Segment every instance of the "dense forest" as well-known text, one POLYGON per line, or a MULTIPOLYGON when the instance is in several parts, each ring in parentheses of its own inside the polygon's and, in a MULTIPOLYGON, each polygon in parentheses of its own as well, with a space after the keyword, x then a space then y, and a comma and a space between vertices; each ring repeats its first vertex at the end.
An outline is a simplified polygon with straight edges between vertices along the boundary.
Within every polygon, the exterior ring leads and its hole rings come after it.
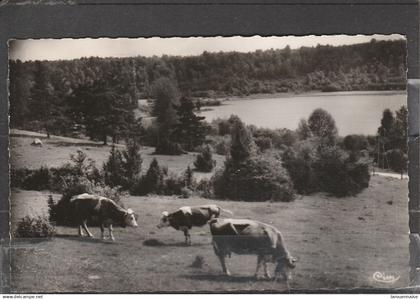
MULTIPOLYGON (((304 47, 294 50, 289 47, 244 53, 234 52, 204 53, 198 56, 182 57, 178 56, 115 58, 99 58, 95 57, 58 61, 10 61, 10 104, 11 126, 68 135, 69 128, 73 129, 82 124, 86 127, 90 126, 95 135, 107 135, 107 127, 111 130, 118 128, 120 134, 137 125, 132 111, 137 105, 137 100, 143 98, 154 98, 154 86, 158 82, 172 82, 179 96, 212 98, 260 93, 320 91, 375 90, 405 89, 406 75, 406 48, 404 40, 388 41, 377 41, 373 39, 368 43, 337 47, 329 46, 304 47)), ((95 139, 99 136, 89 136, 95 139)))

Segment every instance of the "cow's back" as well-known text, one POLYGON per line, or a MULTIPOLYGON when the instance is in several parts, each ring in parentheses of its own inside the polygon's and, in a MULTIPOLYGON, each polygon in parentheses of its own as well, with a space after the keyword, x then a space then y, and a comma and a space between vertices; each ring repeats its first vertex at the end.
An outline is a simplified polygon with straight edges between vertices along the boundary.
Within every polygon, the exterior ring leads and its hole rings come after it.
POLYGON ((90 196, 83 194, 82 195, 73 197, 70 201, 70 203, 73 209, 73 211, 75 218, 83 220, 99 215, 99 211, 100 197, 94 196, 90 196))
POLYGON ((210 224, 210 228, 213 238, 213 240, 216 244, 218 248, 224 251, 233 252, 239 254, 270 254, 274 249, 267 231, 272 228, 261 223, 252 221, 233 221, 217 220, 210 224))
POLYGON ((194 226, 203 226, 207 224, 211 217, 211 215, 209 209, 206 207, 191 207, 192 215, 191 220, 191 224, 194 226))

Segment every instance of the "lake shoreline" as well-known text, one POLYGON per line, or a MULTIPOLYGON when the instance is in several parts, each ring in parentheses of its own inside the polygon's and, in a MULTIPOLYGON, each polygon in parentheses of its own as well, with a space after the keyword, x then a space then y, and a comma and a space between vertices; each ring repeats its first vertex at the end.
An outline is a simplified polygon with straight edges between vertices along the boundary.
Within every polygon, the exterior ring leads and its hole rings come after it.
MULTIPOLYGON (((313 91, 301 93, 286 92, 270 93, 262 93, 240 96, 231 96, 227 97, 215 98, 215 100, 219 100, 223 103, 223 102, 243 100, 253 100, 268 99, 285 98, 304 97, 308 96, 315 97, 327 96, 344 95, 386 95, 407 94, 407 90, 386 90, 382 91, 374 90, 361 90, 359 91, 343 91, 331 92, 313 91)), ((207 107, 212 107, 211 105, 207 107)))
POLYGON ((405 91, 393 91, 362 91, 340 92, 330 92, 326 93, 314 92, 301 94, 281 93, 265 95, 266 94, 258 94, 241 97, 232 97, 222 102, 221 106, 206 107, 205 111, 201 111, 200 116, 204 116, 206 120, 210 122, 215 119, 220 118, 228 118, 232 115, 236 115, 240 117, 244 123, 270 129, 285 128, 293 130, 296 129, 301 119, 307 119, 315 109, 321 108, 329 112, 335 120, 335 121, 341 136, 345 136, 351 134, 361 134, 368 135, 375 134, 380 125, 382 114, 385 109, 389 109, 394 112, 398 110, 403 105, 407 105, 407 96, 405 91))

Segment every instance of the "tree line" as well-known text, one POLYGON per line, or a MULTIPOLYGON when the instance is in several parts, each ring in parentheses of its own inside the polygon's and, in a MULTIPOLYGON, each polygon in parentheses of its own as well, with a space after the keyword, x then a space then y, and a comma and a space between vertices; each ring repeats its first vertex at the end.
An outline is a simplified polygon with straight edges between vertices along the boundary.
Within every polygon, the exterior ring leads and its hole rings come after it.
POLYGON ((176 56, 117 58, 101 58, 95 57, 57 61, 10 61, 10 104, 11 126, 64 135, 68 135, 82 126, 86 129, 87 135, 93 139, 104 139, 108 136, 117 139, 130 133, 137 125, 133 112, 139 98, 156 98, 159 94, 155 88, 169 81, 175 86, 180 95, 190 98, 204 97, 211 98, 260 93, 289 92, 301 92, 313 90, 333 91, 350 90, 405 89, 406 73, 406 52, 405 41, 372 41, 368 43, 337 47, 329 46, 303 47, 294 51, 289 47, 246 53, 230 52, 206 53, 196 56, 182 57, 176 56))

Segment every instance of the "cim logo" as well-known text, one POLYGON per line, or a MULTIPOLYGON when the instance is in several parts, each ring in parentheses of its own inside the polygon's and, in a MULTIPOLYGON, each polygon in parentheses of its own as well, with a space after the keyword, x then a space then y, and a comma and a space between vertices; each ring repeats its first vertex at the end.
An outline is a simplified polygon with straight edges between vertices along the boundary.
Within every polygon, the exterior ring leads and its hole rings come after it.
POLYGON ((377 271, 373 275, 373 279, 378 282, 390 284, 392 284, 398 281, 400 277, 399 275, 393 274, 389 274, 377 271))

